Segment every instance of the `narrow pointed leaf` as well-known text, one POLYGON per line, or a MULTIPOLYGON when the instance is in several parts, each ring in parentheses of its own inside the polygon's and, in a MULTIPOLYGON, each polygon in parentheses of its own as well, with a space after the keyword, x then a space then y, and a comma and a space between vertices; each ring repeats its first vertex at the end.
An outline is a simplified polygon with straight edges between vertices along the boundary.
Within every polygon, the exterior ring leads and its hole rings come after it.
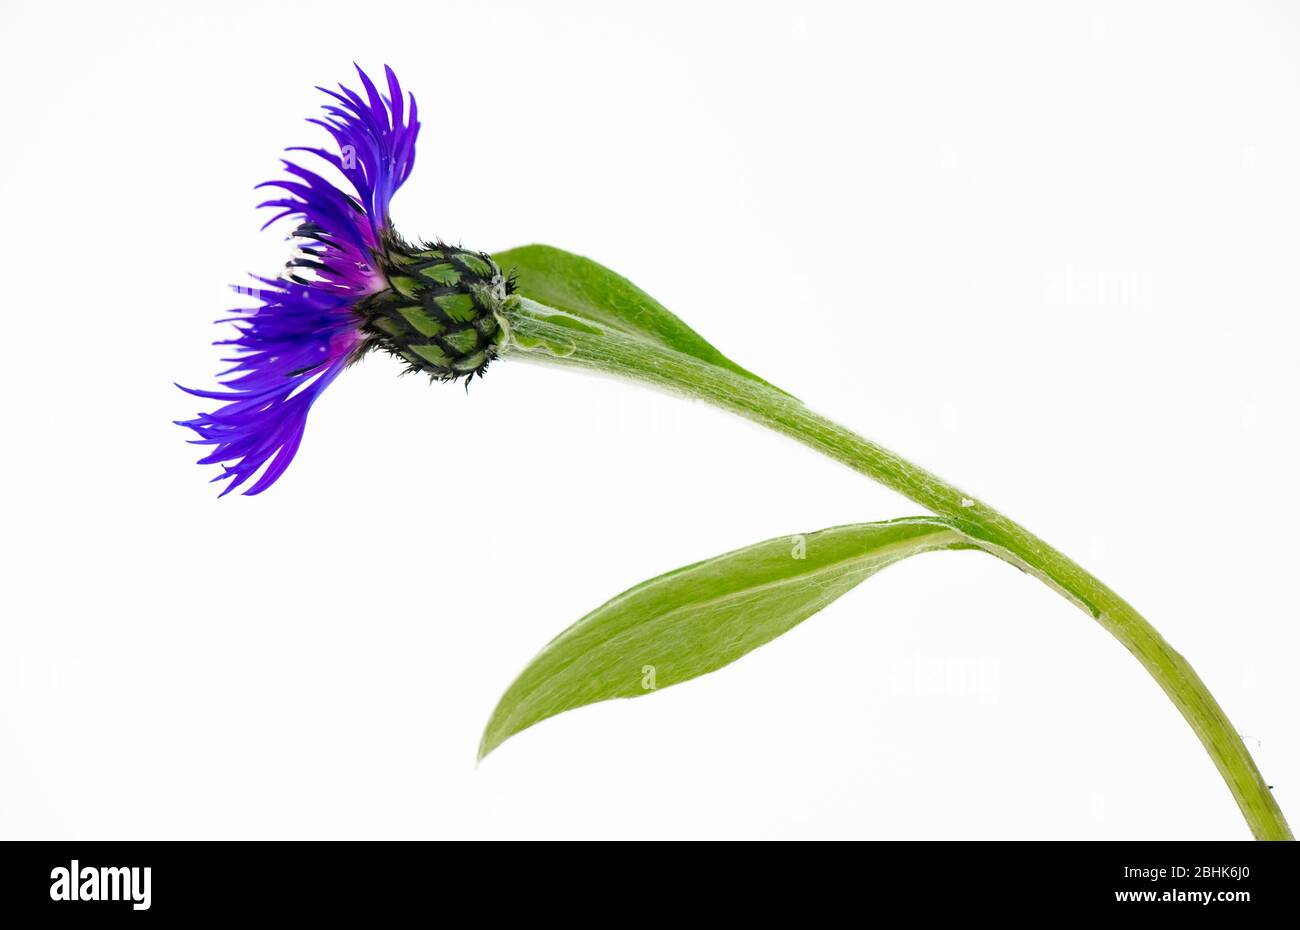
POLYGON ((731 361, 661 304, 625 278, 592 260, 551 246, 534 244, 497 253, 494 258, 502 269, 517 274, 518 291, 522 296, 562 311, 584 321, 685 354, 761 383, 768 383, 731 361))
POLYGON ((509 737, 550 716, 599 701, 640 696, 716 670, 781 635, 881 569, 911 555, 943 549, 972 548, 972 542, 945 519, 920 517, 877 523, 841 526, 805 535, 780 537, 681 568, 633 587, 599 607, 558 636, 529 665, 500 700, 482 737, 480 759, 509 737))

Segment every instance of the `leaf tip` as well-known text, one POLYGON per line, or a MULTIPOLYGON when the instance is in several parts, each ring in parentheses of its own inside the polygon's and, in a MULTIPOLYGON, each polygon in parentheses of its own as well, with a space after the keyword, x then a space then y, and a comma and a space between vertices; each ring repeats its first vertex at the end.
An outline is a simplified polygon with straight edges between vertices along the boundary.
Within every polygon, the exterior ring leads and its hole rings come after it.
POLYGON ((499 705, 494 711, 485 728, 481 737, 476 756, 476 764, 481 762, 511 736, 514 732, 504 730, 501 724, 499 705))

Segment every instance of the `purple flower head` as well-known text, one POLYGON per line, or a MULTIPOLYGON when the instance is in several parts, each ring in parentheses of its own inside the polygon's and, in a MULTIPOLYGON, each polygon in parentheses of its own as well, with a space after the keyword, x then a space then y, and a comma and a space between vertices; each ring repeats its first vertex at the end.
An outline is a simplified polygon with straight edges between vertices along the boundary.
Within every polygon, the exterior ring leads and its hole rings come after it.
POLYGON ((289 216, 300 220, 294 232, 300 251, 279 278, 255 278, 262 287, 236 287, 237 292, 254 295, 261 306, 231 311, 238 336, 215 344, 235 346, 229 369, 219 374, 224 390, 208 391, 181 388, 193 395, 222 402, 216 410, 179 423, 199 435, 195 443, 214 447, 199 464, 223 464, 223 472, 212 480, 230 479, 223 496, 262 473, 243 493, 256 495, 278 480, 299 448, 311 406, 337 375, 367 347, 358 303, 389 288, 383 267, 383 243, 393 236, 389 223, 389 201, 411 172, 418 126, 414 96, 405 99, 392 69, 385 67, 388 94, 383 96, 365 73, 357 68, 364 96, 340 85, 338 92, 318 87, 332 99, 322 118, 309 120, 327 129, 338 149, 295 147, 331 164, 346 181, 350 191, 288 160, 283 162, 290 177, 258 186, 278 189, 280 195, 259 205, 279 209, 266 225, 289 216))

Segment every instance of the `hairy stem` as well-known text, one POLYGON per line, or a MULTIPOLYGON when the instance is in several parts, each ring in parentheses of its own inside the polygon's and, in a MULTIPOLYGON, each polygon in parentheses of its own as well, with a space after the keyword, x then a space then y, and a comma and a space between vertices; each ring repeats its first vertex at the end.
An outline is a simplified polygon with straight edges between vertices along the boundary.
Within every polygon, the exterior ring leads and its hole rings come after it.
POLYGON ((617 332, 603 331, 526 298, 506 313, 511 336, 502 352, 511 357, 585 368, 630 378, 713 403, 791 437, 839 461, 954 522, 988 552, 1038 577, 1091 615, 1141 662, 1189 723, 1214 762, 1256 838, 1277 840, 1293 838, 1287 822, 1239 735, 1194 670, 1130 604, 1072 560, 996 510, 900 456, 811 411, 799 401, 766 384, 689 356, 617 332))

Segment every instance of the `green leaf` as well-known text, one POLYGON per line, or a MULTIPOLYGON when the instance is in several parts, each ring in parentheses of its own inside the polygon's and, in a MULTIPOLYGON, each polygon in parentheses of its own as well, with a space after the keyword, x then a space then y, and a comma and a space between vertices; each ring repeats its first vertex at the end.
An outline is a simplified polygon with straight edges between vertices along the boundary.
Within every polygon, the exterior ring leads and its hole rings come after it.
MULTIPOLYGON (((1170 698, 1210 755, 1257 839, 1293 839, 1292 833, 1269 786, 1225 713, 1193 669, 1130 604, 1067 556, 1001 513, 912 462, 816 413, 775 387, 709 358, 714 349, 674 345, 673 326, 667 335, 650 326, 638 331, 635 313, 601 313, 598 292, 582 288, 584 260, 542 247, 529 247, 540 251, 534 295, 503 303, 501 314, 508 330, 499 350, 504 356, 516 351, 537 361, 621 376, 717 405, 799 441, 913 500, 966 533, 968 542, 1038 578, 1089 614, 1131 652, 1170 698), (571 325, 574 321, 595 325, 601 320, 612 321, 596 334, 571 325), (576 283, 566 283, 561 265, 574 262, 576 283), (545 305, 549 300, 569 306, 569 312, 545 305)), ((488 752, 508 736, 553 713, 612 696, 627 696, 630 667, 616 660, 647 644, 634 624, 617 652, 597 639, 588 655, 579 651, 585 626, 618 609, 619 598, 558 639, 525 673, 504 698, 484 736, 481 752, 488 752), (565 665, 577 663, 576 673, 565 665)), ((689 651, 673 671, 677 681, 708 671, 782 632, 821 606, 810 602, 783 618, 764 617, 772 627, 751 635, 742 622, 730 625, 737 639, 725 649, 689 651)), ((597 265, 591 277, 607 276, 635 296, 641 292, 597 265)), ((698 337, 655 303, 640 295, 665 319, 698 337)), ((637 603, 640 595, 636 588, 622 597, 637 603)), ((675 609, 666 600, 661 613, 675 609)), ((500 257, 509 264, 512 252, 500 257)))
POLYGON ((712 672, 781 635, 884 567, 914 554, 944 549, 972 548, 972 542, 949 522, 939 518, 919 517, 876 523, 841 526, 809 534, 775 538, 664 574, 619 594, 559 635, 532 661, 501 698, 485 730, 480 747, 480 759, 511 736, 548 717, 606 699, 636 697, 712 672))
POLYGON ((518 294, 604 328, 688 355, 763 384, 767 382, 731 361, 661 304, 625 278, 592 260, 551 246, 535 244, 496 253, 493 258, 503 270, 517 274, 518 294))

